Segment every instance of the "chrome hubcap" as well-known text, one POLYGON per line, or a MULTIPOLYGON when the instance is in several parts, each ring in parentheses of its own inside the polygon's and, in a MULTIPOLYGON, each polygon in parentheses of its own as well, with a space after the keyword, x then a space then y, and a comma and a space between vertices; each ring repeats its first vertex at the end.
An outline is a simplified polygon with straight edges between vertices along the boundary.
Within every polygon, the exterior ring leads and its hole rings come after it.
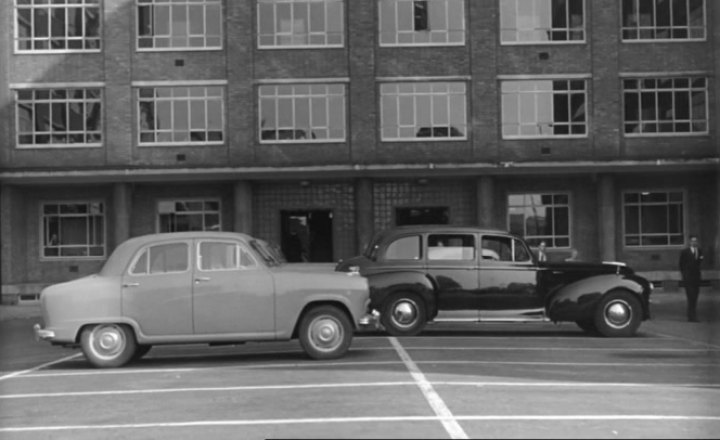
POLYGON ((104 358, 113 358, 123 351, 126 342, 122 330, 116 326, 102 326, 95 329, 92 334, 92 346, 97 356, 104 358))
POLYGON ((392 316, 393 320, 398 326, 405 327, 411 326, 416 321, 418 316, 417 305, 411 300, 404 299, 395 303, 395 305, 392 311, 392 316))
POLYGON ((313 321, 309 328, 309 333, 310 339, 315 347, 319 350, 324 351, 331 351, 337 348, 342 342, 344 336, 342 327, 338 321, 330 317, 319 317, 313 321))
POLYGON ((606 305, 605 310, 605 319, 608 325, 614 328, 623 328, 632 320, 632 310, 630 306, 627 302, 621 300, 617 300, 606 305))

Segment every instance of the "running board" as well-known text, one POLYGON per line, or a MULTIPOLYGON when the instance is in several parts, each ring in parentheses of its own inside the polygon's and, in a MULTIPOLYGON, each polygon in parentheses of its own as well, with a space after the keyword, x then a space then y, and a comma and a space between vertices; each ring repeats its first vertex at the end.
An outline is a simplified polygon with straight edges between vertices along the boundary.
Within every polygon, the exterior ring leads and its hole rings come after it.
POLYGON ((457 311, 440 311, 438 314, 430 323, 452 322, 552 322, 545 314, 544 309, 528 309, 526 310, 513 310, 481 311, 465 310, 457 311))

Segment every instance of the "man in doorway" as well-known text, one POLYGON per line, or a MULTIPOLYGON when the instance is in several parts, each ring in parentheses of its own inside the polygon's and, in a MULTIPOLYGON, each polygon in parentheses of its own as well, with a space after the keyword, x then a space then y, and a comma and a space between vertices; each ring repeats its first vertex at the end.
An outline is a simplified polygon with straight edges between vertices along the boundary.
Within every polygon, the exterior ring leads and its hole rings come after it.
POLYGON ((679 266, 685 290, 687 301, 687 318, 689 322, 699 322, 697 317, 696 310, 701 280, 701 264, 703 259, 702 250, 699 248, 697 236, 693 235, 689 237, 689 245, 680 253, 679 266))

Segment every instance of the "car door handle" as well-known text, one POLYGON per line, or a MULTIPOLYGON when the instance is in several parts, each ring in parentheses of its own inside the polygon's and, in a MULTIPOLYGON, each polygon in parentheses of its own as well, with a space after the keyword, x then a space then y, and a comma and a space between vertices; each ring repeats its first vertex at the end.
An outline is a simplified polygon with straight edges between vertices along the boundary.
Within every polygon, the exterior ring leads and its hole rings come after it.
POLYGON ((122 287, 127 288, 133 287, 137 287, 141 284, 139 283, 134 282, 132 283, 126 283, 122 284, 122 287))
POLYGON ((196 277, 195 280, 196 283, 205 282, 207 282, 211 280, 211 278, 209 277, 196 277))

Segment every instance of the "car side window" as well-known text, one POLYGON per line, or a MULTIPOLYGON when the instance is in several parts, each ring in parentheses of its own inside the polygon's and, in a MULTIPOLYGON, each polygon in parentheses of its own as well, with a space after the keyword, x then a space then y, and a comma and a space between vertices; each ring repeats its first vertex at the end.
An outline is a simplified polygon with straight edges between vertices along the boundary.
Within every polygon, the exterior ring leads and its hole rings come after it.
POLYGON ((471 234, 432 234, 428 236, 428 260, 475 260, 475 237, 471 234))
POLYGON ((384 259, 387 260, 419 260, 421 257, 421 243, 419 235, 400 237, 389 244, 386 249, 384 259))
POLYGON ((494 236, 483 236, 481 243, 482 253, 482 260, 503 261, 513 261, 512 240, 510 237, 494 236))
POLYGON ((517 239, 513 239, 514 257, 515 262, 527 262, 532 260, 530 253, 525 245, 522 241, 517 239))
POLYGON ((170 243, 152 246, 144 249, 131 268, 130 273, 135 275, 146 274, 153 274, 177 272, 183 272, 187 270, 189 266, 189 251, 187 243, 170 243))
POLYGON ((204 241, 199 244, 198 253, 198 263, 201 270, 206 271, 229 270, 245 269, 257 266, 257 264, 254 258, 247 249, 237 243, 229 242, 218 242, 204 241))

